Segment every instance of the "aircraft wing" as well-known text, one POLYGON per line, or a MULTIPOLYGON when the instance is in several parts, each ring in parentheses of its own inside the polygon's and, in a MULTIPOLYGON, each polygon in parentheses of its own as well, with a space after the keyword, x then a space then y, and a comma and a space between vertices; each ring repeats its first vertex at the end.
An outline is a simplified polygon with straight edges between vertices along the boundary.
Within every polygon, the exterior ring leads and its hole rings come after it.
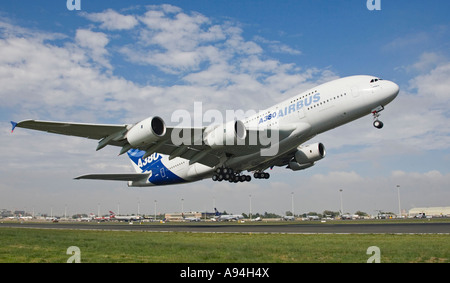
POLYGON ((122 181, 138 181, 147 178, 149 174, 135 173, 126 173, 124 174, 91 174, 79 176, 74 179, 79 180, 86 179, 95 180, 101 180, 122 181))
POLYGON ((97 140, 107 137, 112 137, 108 144, 122 146, 126 143, 123 141, 119 142, 113 140, 123 138, 123 136, 132 125, 117 125, 97 124, 75 123, 48 121, 30 120, 26 120, 16 123, 11 121, 12 127, 13 125, 12 132, 17 127, 47 132, 57 134, 82 137, 97 140))
MULTIPOLYGON (((122 147, 119 155, 124 153, 133 148, 129 143, 126 137, 129 130, 136 125, 126 124, 119 125, 109 124, 95 124, 33 120, 25 120, 17 123, 12 121, 12 133, 16 127, 29 129, 64 135, 81 137, 90 139, 99 140, 97 151, 108 145, 118 146, 122 147)), ((191 142, 192 146, 176 146, 171 141, 171 134, 174 129, 184 130, 179 128, 167 127, 165 135, 155 142, 149 143, 137 148, 147 151, 148 155, 143 157, 143 159, 155 152, 170 155, 171 158, 180 157, 200 163, 212 167, 219 163, 219 157, 209 152, 202 152, 209 148, 201 142, 194 142, 195 137, 203 133, 204 128, 190 128, 186 129, 190 133, 192 138, 191 142)))
MULTIPOLYGON (((26 120, 16 123, 11 121, 13 131, 17 127, 64 135, 81 137, 90 139, 99 140, 97 150, 101 149, 108 145, 123 147, 120 151, 119 155, 123 154, 133 148, 136 148, 147 152, 141 159, 144 159, 156 152, 167 155, 172 159, 176 157, 180 157, 189 160, 191 164, 198 162, 207 166, 213 167, 220 163, 224 156, 236 156, 245 155, 252 151, 256 151, 262 148, 261 144, 257 144, 249 146, 248 140, 254 133, 260 131, 253 129, 247 130, 246 146, 234 145, 226 145, 222 147, 212 147, 206 144, 203 139, 209 129, 207 127, 195 128, 166 127, 162 121, 163 133, 156 138, 150 141, 146 141, 134 146, 130 144, 130 132, 134 130, 143 132, 148 122, 152 123, 155 116, 135 124, 126 124, 118 125, 78 123, 31 120, 26 120), (172 131, 176 131, 175 136, 180 132, 189 133, 190 139, 185 144, 177 145, 172 140, 172 131)), ((284 129, 276 130, 281 140, 285 138, 299 130, 303 131, 303 128, 289 127, 284 129)), ((118 180, 129 180, 130 175, 117 176, 118 180)), ((113 176, 102 176, 111 180, 117 178, 113 176)), ((274 130, 268 129, 269 133, 274 130)))

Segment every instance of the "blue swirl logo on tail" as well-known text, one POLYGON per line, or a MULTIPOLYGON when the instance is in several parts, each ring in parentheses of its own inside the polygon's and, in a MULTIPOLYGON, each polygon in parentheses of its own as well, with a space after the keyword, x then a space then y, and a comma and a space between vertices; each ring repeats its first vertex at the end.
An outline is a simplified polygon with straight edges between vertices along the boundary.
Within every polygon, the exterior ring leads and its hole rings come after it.
POLYGON ((142 157, 144 156, 146 152, 138 149, 132 149, 127 152, 129 157, 132 161, 136 170, 140 173, 150 173, 148 180, 151 183, 157 185, 166 185, 182 183, 187 182, 172 172, 163 164, 162 160, 163 156, 161 154, 155 153, 143 159, 142 157))
POLYGON ((143 159, 142 157, 144 156, 146 152, 138 149, 132 149, 127 152, 127 153, 129 157, 135 165, 139 168, 140 168, 141 172, 149 172, 153 164, 161 159, 162 157, 161 155, 157 153, 153 153, 153 154, 143 159))

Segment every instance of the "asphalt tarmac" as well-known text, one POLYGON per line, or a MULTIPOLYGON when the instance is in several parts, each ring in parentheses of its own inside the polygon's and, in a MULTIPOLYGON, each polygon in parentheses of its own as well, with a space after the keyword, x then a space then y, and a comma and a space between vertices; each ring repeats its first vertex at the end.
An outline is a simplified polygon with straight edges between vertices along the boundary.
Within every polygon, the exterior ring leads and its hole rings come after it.
POLYGON ((157 224, 145 223, 141 224, 137 223, 130 224, 120 223, 57 223, 41 222, 43 223, 19 222, 12 222, 7 221, 0 223, 0 227, 50 229, 100 230, 111 231, 137 231, 160 232, 184 232, 207 233, 277 233, 300 234, 450 234, 450 222, 438 223, 434 222, 400 223, 379 222, 369 223, 350 223, 334 222, 307 224, 302 223, 298 224, 293 223, 279 224, 252 223, 248 224, 232 223, 177 223, 157 224))

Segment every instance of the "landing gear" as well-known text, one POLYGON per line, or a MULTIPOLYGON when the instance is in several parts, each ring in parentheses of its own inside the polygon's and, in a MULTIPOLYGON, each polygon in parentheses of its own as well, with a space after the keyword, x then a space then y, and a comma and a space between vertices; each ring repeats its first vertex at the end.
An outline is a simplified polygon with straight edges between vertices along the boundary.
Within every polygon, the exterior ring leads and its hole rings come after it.
POLYGON ((376 108, 372 110, 373 117, 374 119, 373 126, 378 129, 384 128, 382 127, 384 126, 383 122, 379 121, 378 118, 380 116, 379 111, 380 113, 383 109, 384 111, 384 107, 380 105, 376 108))
MULTIPOLYGON (((215 171, 214 175, 212 176, 212 180, 215 181, 221 182, 222 181, 229 181, 230 183, 245 182, 250 182, 252 178, 251 177, 250 175, 246 175, 239 173, 235 173, 233 169, 224 167, 219 167, 221 168, 216 168, 215 171)), ((268 179, 270 178, 270 174, 266 172, 256 171, 253 176, 256 179, 268 179)))
POLYGON ((270 178, 270 174, 265 172, 255 172, 254 174, 254 178, 257 179, 268 179, 270 178))
POLYGON ((383 128, 383 124, 384 126, 383 122, 379 121, 380 120, 375 120, 373 123, 374 127, 379 129, 383 128))
POLYGON ((220 167, 222 168, 217 168, 214 175, 212 176, 212 180, 221 182, 223 180, 236 183, 239 182, 247 182, 251 181, 251 176, 247 175, 242 175, 239 173, 235 173, 233 169, 224 167, 220 167))

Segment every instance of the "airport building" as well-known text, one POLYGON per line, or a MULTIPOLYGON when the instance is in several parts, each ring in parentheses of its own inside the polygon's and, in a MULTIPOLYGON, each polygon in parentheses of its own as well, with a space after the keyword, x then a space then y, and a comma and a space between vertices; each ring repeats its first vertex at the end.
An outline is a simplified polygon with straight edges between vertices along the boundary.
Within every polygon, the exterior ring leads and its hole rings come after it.
POLYGON ((201 219, 202 215, 202 213, 198 212, 188 212, 182 213, 177 212, 173 213, 166 213, 165 216, 166 220, 169 221, 182 221, 186 218, 196 218, 201 219))
POLYGON ((450 217, 450 207, 446 206, 448 207, 422 207, 414 208, 409 210, 409 215, 414 217, 423 215, 427 216, 438 217, 450 217))

